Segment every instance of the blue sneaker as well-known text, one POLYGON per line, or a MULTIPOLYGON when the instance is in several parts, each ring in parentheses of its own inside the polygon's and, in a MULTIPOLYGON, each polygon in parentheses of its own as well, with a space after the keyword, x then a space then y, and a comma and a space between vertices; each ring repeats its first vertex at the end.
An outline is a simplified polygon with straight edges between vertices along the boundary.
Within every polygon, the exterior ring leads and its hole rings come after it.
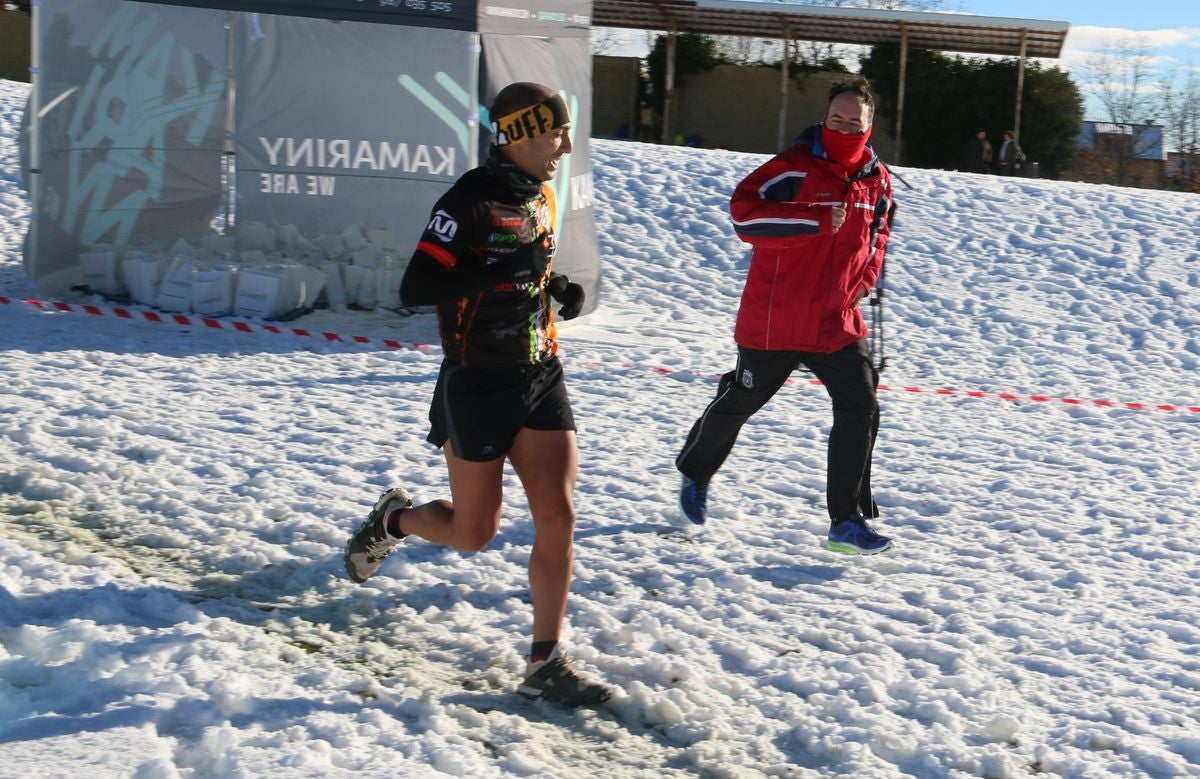
POLYGON ((708 482, 699 482, 684 476, 682 482, 679 499, 680 506, 684 514, 690 522, 696 525, 703 525, 706 519, 708 482))
POLYGON ((867 523, 862 515, 857 513, 831 524, 826 545, 827 550, 848 554, 875 554, 883 552, 891 548, 893 544, 891 539, 875 532, 867 523))

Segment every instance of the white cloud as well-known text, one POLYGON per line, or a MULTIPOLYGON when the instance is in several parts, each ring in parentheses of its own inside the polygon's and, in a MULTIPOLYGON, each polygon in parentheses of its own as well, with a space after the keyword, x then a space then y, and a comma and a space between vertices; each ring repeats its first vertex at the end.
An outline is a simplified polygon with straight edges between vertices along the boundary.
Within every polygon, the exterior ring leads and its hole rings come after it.
POLYGON ((1121 46, 1134 46, 1143 45, 1148 49, 1172 48, 1179 46, 1200 46, 1200 28, 1165 29, 1148 31, 1119 28, 1080 25, 1069 28, 1065 45, 1069 49, 1093 50, 1121 46))

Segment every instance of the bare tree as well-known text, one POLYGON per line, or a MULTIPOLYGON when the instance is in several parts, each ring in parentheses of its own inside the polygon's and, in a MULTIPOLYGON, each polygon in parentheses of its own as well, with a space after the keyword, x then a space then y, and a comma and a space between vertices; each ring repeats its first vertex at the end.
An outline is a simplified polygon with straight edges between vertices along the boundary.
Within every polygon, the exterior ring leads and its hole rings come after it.
POLYGON ((617 31, 613 28, 599 27, 593 27, 591 31, 590 41, 591 51, 593 55, 609 55, 619 48, 622 42, 619 40, 617 31))
POLYGON ((736 65, 746 66, 764 64, 769 58, 768 52, 772 50, 778 51, 778 41, 768 40, 741 36, 719 35, 713 37, 719 56, 726 62, 736 65))
POLYGON ((1200 74, 1195 67, 1187 67, 1181 75, 1177 72, 1172 80, 1171 87, 1164 96, 1162 114, 1170 147, 1177 150, 1167 171, 1174 185, 1187 191, 1200 192, 1200 74))
POLYGON ((1099 50, 1089 58, 1082 70, 1089 83, 1088 90, 1092 92, 1106 112, 1108 121, 1123 130, 1125 142, 1106 144, 1104 148, 1095 150, 1103 155, 1111 165, 1117 185, 1126 185, 1129 181, 1134 161, 1150 154, 1156 133, 1138 132, 1138 126, 1154 125, 1163 105, 1163 96, 1168 90, 1160 77, 1156 77, 1146 40, 1143 36, 1131 36, 1112 46, 1099 50))
MULTIPOLYGON (((746 66, 765 65, 778 65, 784 58, 784 41, 780 39, 763 39, 738 36, 714 36, 718 52, 727 63, 746 66)), ((807 68, 820 69, 832 62, 846 61, 851 62, 857 60, 863 47, 850 45, 834 44, 819 41, 793 40, 787 49, 792 64, 807 68)))

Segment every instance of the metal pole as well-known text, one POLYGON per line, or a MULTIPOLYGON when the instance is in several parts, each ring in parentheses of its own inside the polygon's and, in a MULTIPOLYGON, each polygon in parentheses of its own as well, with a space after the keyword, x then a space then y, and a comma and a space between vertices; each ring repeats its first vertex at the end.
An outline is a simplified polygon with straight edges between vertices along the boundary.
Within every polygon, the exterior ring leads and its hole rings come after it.
POLYGON ((790 30, 785 30, 783 42, 783 57, 781 69, 781 102, 779 112, 776 149, 783 149, 785 145, 785 138, 788 113, 789 83, 789 67, 790 53, 789 48, 791 43, 790 30))
POLYGON ((666 67, 663 102, 661 141, 665 144, 671 143, 670 126, 671 107, 674 85, 676 50, 676 32, 673 27, 668 33, 666 53, 666 67))
POLYGON ((24 263, 26 274, 32 278, 30 271, 38 262, 41 197, 41 167, 40 153, 42 76, 41 71, 41 37, 40 33, 41 11, 41 0, 34 0, 31 4, 31 60, 29 69, 31 86, 27 123, 29 130, 29 176, 30 218, 24 263))
POLYGON ((226 112, 225 133, 223 149, 223 170, 225 189, 225 205, 224 232, 227 236, 236 225, 235 203, 236 193, 236 149, 235 145, 236 129, 236 85, 237 67, 235 22, 235 12, 227 12, 225 24, 226 37, 226 112))
POLYGON ((908 47, 908 32, 906 23, 901 21, 901 42, 899 67, 895 135, 895 164, 902 164, 903 126, 904 104, 905 100, 908 47))
POLYGON ((479 142, 481 130, 479 118, 480 90, 480 63, 482 55, 482 46, 480 33, 471 33, 469 48, 469 55, 472 59, 472 64, 470 70, 467 126, 468 130, 467 148, 468 160, 467 169, 473 169, 479 165, 479 142))
POLYGON ((1023 94, 1024 69, 1026 57, 1026 49, 1028 30, 1023 30, 1020 45, 1020 53, 1019 57, 1015 106, 1013 130, 1014 136, 1014 140, 1019 142, 1021 121, 1021 109, 1023 94))

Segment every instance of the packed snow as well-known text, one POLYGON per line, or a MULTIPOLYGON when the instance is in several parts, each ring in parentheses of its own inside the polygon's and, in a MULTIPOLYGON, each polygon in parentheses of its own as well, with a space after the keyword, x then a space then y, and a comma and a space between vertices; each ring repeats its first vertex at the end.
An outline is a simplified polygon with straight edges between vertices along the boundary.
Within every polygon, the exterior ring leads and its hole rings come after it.
POLYGON ((847 557, 823 550, 825 440, 831 419, 827 396, 802 373, 750 422, 712 488, 710 523, 698 532, 680 523, 674 455, 736 355, 731 333, 749 253, 731 228, 726 206, 734 185, 766 156, 600 140, 592 148, 603 277, 599 308, 560 330, 581 447, 575 575, 564 638, 579 667, 619 688, 605 708, 573 711, 517 697, 531 621, 525 568, 533 534, 520 486, 509 470, 501 535, 474 556, 410 540, 362 587, 342 572, 343 545, 381 490, 403 484, 421 501, 448 496, 443 457, 423 440, 439 349, 383 347, 379 340, 437 343, 431 315, 318 310, 296 324, 370 339, 366 344, 163 323, 35 307, 20 251, 30 212, 20 181, 16 136, 28 86, 0 80, 0 297, 0 471, 0 775, 62 777, 760 777, 1200 777, 1200 569, 1194 556, 1200 439, 1200 196, 897 167, 898 219, 887 257, 883 421, 874 463, 882 529, 897 545, 880 557, 847 557))

